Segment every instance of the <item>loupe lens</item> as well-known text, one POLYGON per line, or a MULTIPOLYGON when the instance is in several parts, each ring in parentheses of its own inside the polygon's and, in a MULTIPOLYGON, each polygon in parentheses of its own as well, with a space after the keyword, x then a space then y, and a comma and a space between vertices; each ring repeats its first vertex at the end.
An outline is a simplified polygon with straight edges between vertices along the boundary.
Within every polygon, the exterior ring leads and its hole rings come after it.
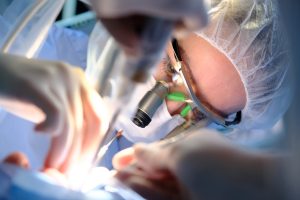
POLYGON ((162 81, 158 81, 160 82, 156 82, 155 86, 149 91, 148 91, 139 103, 138 108, 134 117, 132 121, 138 126, 142 128, 145 128, 150 123, 153 116, 159 107, 163 102, 164 99, 168 93, 169 89, 168 84, 162 81))

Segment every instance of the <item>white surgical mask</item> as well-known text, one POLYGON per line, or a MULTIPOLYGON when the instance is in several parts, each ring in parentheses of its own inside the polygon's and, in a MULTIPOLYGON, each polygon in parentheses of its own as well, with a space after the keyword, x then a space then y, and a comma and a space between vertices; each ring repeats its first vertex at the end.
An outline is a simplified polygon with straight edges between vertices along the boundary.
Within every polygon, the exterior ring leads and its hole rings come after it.
MULTIPOLYGON (((180 115, 171 116, 167 108, 165 100, 162 105, 158 109, 152 118, 152 120, 148 126, 144 128, 139 127, 132 122, 132 115, 136 110, 125 110, 122 115, 120 115, 116 124, 116 128, 123 130, 123 135, 128 139, 133 142, 151 142, 159 140, 163 138, 171 131, 176 127, 181 124, 185 121, 180 115)), ((132 102, 129 103, 135 106, 127 105, 128 108, 132 108, 136 109, 139 102, 146 93, 148 91, 154 87, 155 83, 154 77, 151 80, 144 84, 139 85, 135 90, 132 95, 132 102)))

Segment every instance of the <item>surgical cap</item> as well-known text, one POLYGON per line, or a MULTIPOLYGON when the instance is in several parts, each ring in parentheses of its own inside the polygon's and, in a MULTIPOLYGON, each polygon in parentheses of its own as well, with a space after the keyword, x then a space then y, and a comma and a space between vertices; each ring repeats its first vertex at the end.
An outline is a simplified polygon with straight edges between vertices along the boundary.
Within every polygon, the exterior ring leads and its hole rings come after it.
POLYGON ((282 33, 283 27, 280 26, 280 20, 278 14, 277 6, 274 1, 270 0, 211 0, 209 9, 210 23, 206 28, 197 33, 226 55, 236 68, 240 76, 245 88, 247 100, 246 105, 242 111, 242 122, 235 128, 243 130, 266 128, 272 127, 282 116, 288 106, 290 98, 290 89, 287 83, 287 76, 288 62, 284 34, 282 33))

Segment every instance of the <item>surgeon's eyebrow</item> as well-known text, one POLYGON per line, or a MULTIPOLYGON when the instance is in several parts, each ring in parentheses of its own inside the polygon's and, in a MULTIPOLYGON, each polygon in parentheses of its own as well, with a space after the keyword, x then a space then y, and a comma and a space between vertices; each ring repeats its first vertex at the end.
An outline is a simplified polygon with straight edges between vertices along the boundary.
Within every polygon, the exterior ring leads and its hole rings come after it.
POLYGON ((177 41, 179 53, 181 57, 181 61, 184 65, 182 66, 184 67, 186 72, 187 72, 187 77, 186 77, 190 83, 193 83, 192 88, 193 86, 194 91, 198 97, 199 98, 198 94, 199 95, 200 95, 198 91, 199 91, 196 86, 196 82, 190 67, 190 59, 188 55, 184 49, 184 47, 183 49, 179 43, 179 41, 177 41))

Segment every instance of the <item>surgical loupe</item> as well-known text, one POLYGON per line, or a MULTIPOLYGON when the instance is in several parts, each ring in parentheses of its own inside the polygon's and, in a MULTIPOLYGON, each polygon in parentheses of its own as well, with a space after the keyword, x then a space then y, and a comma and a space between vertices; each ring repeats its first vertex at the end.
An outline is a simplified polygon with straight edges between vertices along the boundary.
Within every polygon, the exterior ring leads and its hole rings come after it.
POLYGON ((138 126, 142 128, 146 127, 151 121, 152 118, 154 114, 158 108, 163 102, 169 91, 169 87, 168 84, 162 81, 158 81, 152 89, 146 93, 146 94, 138 104, 138 108, 134 117, 132 121, 138 126))

